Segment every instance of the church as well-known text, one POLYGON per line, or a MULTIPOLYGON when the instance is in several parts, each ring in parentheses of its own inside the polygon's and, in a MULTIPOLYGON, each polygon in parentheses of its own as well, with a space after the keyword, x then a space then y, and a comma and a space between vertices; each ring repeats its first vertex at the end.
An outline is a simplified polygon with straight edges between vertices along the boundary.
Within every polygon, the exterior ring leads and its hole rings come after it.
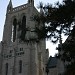
POLYGON ((8 6, 7 5, 6 17, 4 26, 3 37, 1 42, 0 43, 0 75, 46 75, 46 69, 45 69, 48 59, 49 52, 48 51, 46 48, 46 43, 45 39, 41 40, 36 39, 38 38, 38 37, 35 31, 35 29, 37 24, 38 23, 34 21, 30 18, 34 15, 39 14, 42 12, 38 12, 34 5, 34 0, 28 0, 28 2, 26 4, 18 6, 19 7, 13 7, 12 2, 11 0, 10 0, 8 6))

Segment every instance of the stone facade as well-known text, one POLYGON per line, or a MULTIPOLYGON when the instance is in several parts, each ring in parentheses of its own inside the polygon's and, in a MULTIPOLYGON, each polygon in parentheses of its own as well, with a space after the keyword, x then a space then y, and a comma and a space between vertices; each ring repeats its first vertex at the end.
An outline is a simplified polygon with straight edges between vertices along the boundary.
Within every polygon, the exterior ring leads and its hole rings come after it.
POLYGON ((3 39, 0 44, 0 75, 45 75, 45 68, 48 58, 48 50, 46 50, 46 45, 45 40, 33 40, 38 38, 37 34, 35 32, 36 22, 35 22, 31 19, 32 15, 39 14, 39 13, 35 7, 34 6, 34 0, 28 0, 28 3, 17 7, 13 8, 12 1, 10 0, 10 1, 7 7, 6 19, 5 22, 3 35, 3 39), (22 37, 22 40, 19 38, 22 37), (24 39, 25 37, 25 41, 23 41, 24 39), (25 33, 23 32, 26 31, 25 33))
POLYGON ((55 57, 50 57, 48 61, 47 67, 49 71, 48 70, 48 75, 65 75, 63 74, 64 72, 64 65, 63 60, 62 62, 59 58, 55 57))

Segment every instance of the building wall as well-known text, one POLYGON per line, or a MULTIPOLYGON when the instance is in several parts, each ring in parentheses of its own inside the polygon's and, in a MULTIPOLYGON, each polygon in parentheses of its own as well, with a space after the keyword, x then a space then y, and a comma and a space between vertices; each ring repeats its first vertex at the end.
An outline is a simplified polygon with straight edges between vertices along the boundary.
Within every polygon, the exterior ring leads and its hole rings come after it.
MULTIPOLYGON (((37 36, 34 31, 34 30, 36 26, 34 25, 36 25, 34 21, 31 20, 31 16, 39 13, 37 11, 35 8, 35 7, 30 4, 26 4, 18 7, 12 8, 12 9, 7 11, 6 16, 5 24, 4 27, 3 38, 2 42, 3 42, 2 48, 0 48, 1 51, 2 49, 1 55, 2 53, 1 59, 1 63, 2 65, 0 67, 1 71, 1 75, 45 75, 45 67, 47 59, 45 57, 48 53, 46 51, 46 45, 45 40, 39 40, 39 42, 35 41, 34 42, 29 40, 32 39, 37 38, 37 36), (13 43, 11 38, 12 36, 12 30, 13 22, 14 18, 16 18, 18 22, 23 20, 22 19, 22 18, 25 14, 26 18, 26 28, 28 28, 28 32, 27 30, 26 33, 25 39, 28 41, 23 42, 25 41, 21 41, 18 37, 16 33, 16 39, 13 43), (22 73, 19 73, 19 65, 20 67, 19 61, 21 60, 22 62, 22 73), (8 63, 8 67, 6 67, 6 63, 8 63), (9 68, 8 69, 8 70, 5 69, 9 68), (8 73, 6 72, 7 70, 8 72, 8 73)), ((16 28, 16 32, 20 35, 20 33, 16 28)), ((17 24, 18 26, 18 23, 17 24)))
POLYGON ((49 70, 49 74, 47 75, 58 75, 58 71, 57 67, 53 68, 50 68, 49 70))

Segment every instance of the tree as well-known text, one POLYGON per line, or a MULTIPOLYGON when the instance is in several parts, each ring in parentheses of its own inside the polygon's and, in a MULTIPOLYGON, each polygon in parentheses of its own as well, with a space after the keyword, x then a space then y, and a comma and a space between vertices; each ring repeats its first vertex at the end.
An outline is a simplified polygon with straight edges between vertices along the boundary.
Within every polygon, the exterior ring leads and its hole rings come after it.
MULTIPOLYGON (((75 62, 75 49, 74 51, 75 47, 75 40, 74 42, 75 32, 74 34, 75 30, 75 23, 74 25, 75 19, 75 1, 73 0, 63 0, 63 2, 61 5, 58 1, 55 6, 49 5, 50 4, 43 6, 42 2, 40 5, 40 8, 42 12, 43 13, 39 15, 41 16, 35 16, 34 19, 38 22, 38 26, 40 23, 44 24, 40 27, 38 27, 37 26, 36 31, 38 35, 39 39, 48 38, 50 38, 53 43, 55 43, 60 39, 60 35, 63 33, 66 35, 72 36, 71 37, 72 40, 68 41, 68 43, 64 43, 62 46, 63 48, 61 49, 65 52, 61 55, 60 55, 64 61, 68 61, 72 63, 69 65, 67 65, 71 67, 71 68, 70 70, 68 66, 67 72, 68 71, 69 71, 74 68, 71 66, 73 66, 75 62), (39 33, 40 31, 40 35, 39 33)), ((69 74, 65 73, 68 75, 71 75, 69 74)), ((60 50, 60 48, 57 49, 60 50)))
MULTIPOLYGON (((46 36, 45 34, 46 38, 53 38, 53 36, 56 40, 56 42, 59 38, 59 34, 63 32, 64 33, 66 34, 64 35, 71 33, 71 27, 72 27, 74 26, 70 24, 72 24, 72 22, 74 22, 75 11, 74 6, 75 8, 75 2, 70 0, 65 0, 67 1, 63 1, 62 5, 61 3, 60 5, 58 1, 57 3, 53 8, 53 6, 48 4, 48 5, 43 6, 41 2, 40 7, 41 11, 42 9, 42 14, 39 15, 41 16, 35 16, 34 19, 38 21, 39 24, 40 22, 44 25, 43 26, 41 30, 40 29, 38 29, 42 32, 45 28, 46 31, 42 33, 46 34, 46 36)), ((41 33, 39 34, 43 35, 41 33)), ((43 37, 45 38, 44 35, 43 37)))

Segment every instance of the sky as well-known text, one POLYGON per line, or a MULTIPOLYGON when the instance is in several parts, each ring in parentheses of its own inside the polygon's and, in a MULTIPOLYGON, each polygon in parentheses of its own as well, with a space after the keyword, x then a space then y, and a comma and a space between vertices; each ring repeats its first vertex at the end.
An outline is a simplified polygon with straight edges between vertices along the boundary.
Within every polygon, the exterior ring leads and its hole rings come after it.
MULTIPOLYGON (((3 28, 5 23, 6 13, 7 6, 9 2, 9 0, 0 0, 0 41, 2 41, 3 32, 3 28)), ((46 40, 46 48, 50 49, 49 50, 49 55, 54 56, 55 52, 56 54, 57 52, 55 49, 57 45, 53 44, 48 40, 47 42, 46 40)), ((36 8, 37 8, 40 2, 43 2, 45 4, 49 3, 54 4, 58 1, 61 3, 63 1, 61 0, 34 0, 34 4, 36 8)), ((12 0, 13 7, 19 6, 23 4, 26 4, 28 0, 12 0)))

